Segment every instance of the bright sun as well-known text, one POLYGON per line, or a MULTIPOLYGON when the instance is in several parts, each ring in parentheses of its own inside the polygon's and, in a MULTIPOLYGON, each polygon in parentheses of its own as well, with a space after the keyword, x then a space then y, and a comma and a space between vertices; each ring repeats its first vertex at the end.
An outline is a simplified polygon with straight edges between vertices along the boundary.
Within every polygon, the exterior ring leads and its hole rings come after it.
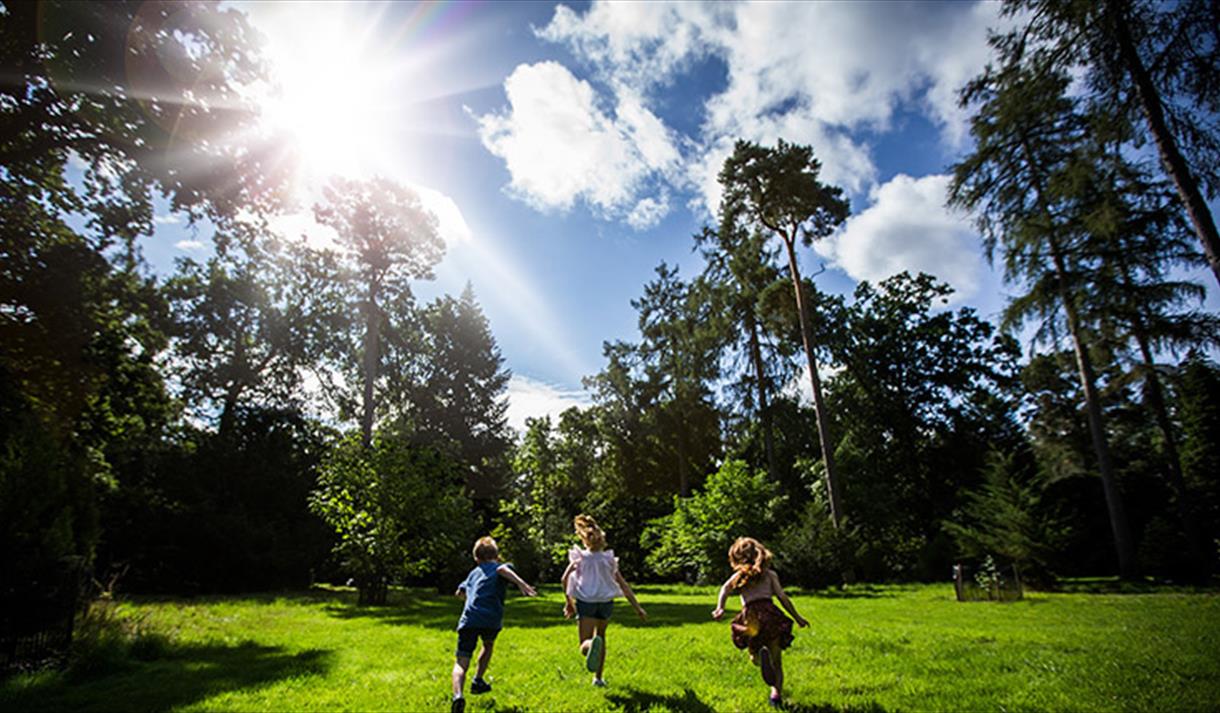
POLYGON ((266 50, 270 65, 273 87, 264 100, 264 115, 270 127, 288 137, 298 158, 306 181, 313 182, 335 174, 357 177, 375 172, 392 148, 397 126, 403 119, 397 97, 403 85, 395 75, 396 62, 385 49, 374 45, 373 22, 358 28, 339 6, 320 4, 311 9, 287 14, 277 19, 284 31, 269 37, 266 50))

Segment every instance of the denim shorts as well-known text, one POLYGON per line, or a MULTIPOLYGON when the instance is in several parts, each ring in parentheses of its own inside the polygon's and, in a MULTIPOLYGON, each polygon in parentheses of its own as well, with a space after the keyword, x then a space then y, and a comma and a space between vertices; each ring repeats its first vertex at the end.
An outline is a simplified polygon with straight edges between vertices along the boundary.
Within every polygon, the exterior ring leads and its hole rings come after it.
POLYGON ((576 599, 576 609, 578 619, 591 618, 596 619, 609 620, 612 614, 614 601, 600 602, 587 602, 576 599))
POLYGON ((475 627, 458 628, 458 642, 456 652, 456 656, 460 658, 472 658, 475 650, 477 641, 481 639, 485 646, 494 641, 501 629, 475 627))

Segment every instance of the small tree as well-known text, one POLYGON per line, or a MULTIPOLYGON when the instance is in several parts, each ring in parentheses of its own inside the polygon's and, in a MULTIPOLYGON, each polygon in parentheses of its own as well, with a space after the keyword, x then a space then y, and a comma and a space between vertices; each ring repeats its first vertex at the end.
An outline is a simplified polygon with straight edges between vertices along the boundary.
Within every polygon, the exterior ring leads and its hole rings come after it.
POLYGON ((727 552, 733 541, 739 536, 753 536, 764 539, 772 529, 776 515, 783 502, 777 485, 762 471, 751 472, 745 462, 734 460, 724 463, 719 470, 709 476, 702 491, 687 498, 674 497, 675 508, 672 514, 654 521, 644 537, 646 548, 650 543, 656 545, 646 559, 649 567, 662 576, 672 576, 683 573, 693 574, 700 583, 712 581, 727 573, 727 552))
POLYGON ((946 521, 942 526, 953 537, 962 553, 968 557, 982 559, 993 557, 1012 564, 1019 583, 1023 572, 1043 582, 1050 578, 1050 556, 1063 529, 1042 507, 1040 489, 1030 469, 1019 464, 1013 454, 993 452, 985 474, 985 481, 978 489, 967 491, 959 522, 946 521))
POLYGON ((336 531, 335 553, 357 582, 360 604, 384 605, 389 584, 392 580, 432 573, 442 568, 452 552, 461 551, 469 542, 474 521, 470 518, 471 504, 462 487, 462 477, 457 466, 434 448, 412 444, 400 434, 381 432, 366 449, 359 434, 351 435, 336 446, 320 469, 317 488, 310 498, 310 507, 336 531))

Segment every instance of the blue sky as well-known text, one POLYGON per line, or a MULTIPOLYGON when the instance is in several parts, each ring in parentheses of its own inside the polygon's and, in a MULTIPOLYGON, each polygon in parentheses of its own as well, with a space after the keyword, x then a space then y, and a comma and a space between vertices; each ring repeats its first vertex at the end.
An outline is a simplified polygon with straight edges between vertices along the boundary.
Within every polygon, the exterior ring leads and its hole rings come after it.
MULTIPOLYGON (((983 261, 968 220, 943 209, 947 169, 968 146, 965 113, 956 106, 956 88, 980 70, 987 58, 986 29, 999 23, 995 3, 857 3, 549 3, 335 4, 239 3, 268 39, 271 58, 291 97, 286 116, 317 161, 301 186, 303 206, 326 172, 388 175, 418 188, 439 216, 449 250, 434 282, 418 285, 424 299, 472 283, 514 377, 510 390, 512 422, 586 401, 579 380, 601 368, 603 341, 636 338, 636 314, 629 304, 663 259, 689 278, 701 268, 690 236, 710 220, 718 198, 714 176, 736 137, 772 144, 778 138, 811 145, 824 166, 823 178, 846 189, 854 213, 839 234, 800 256, 806 272, 826 266, 817 283, 831 292, 848 292, 861 279, 878 280, 903 269, 931 271, 958 289, 957 302, 994 317, 1005 303, 999 281, 983 261)), ((168 217, 145 250, 155 268, 164 270, 175 257, 205 250, 168 217)), ((280 223, 289 234, 318 233, 305 212, 280 223)))

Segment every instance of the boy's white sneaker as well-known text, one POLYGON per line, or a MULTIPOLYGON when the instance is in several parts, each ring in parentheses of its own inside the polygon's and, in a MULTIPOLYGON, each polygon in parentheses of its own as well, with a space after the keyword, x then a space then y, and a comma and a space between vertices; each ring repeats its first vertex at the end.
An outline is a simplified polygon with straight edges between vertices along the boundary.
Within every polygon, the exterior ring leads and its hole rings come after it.
POLYGON ((594 677, 592 682, 595 687, 605 687, 608 685, 604 679, 598 677, 594 677))

